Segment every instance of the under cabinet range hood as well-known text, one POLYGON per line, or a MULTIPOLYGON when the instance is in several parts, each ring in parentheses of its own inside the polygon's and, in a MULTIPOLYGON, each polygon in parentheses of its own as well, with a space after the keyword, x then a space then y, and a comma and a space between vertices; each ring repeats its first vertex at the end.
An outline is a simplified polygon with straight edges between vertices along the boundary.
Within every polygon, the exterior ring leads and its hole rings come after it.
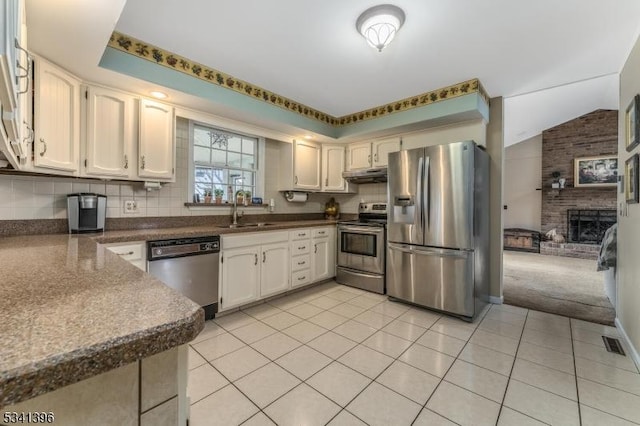
POLYGON ((374 183, 387 182, 387 167, 383 168, 379 168, 363 169, 343 172, 342 176, 346 181, 357 184, 374 183))

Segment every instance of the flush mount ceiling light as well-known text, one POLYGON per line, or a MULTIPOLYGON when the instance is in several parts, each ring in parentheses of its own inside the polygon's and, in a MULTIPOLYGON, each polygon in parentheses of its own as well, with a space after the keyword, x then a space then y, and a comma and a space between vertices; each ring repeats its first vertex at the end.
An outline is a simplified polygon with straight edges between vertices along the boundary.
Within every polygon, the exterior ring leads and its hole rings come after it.
POLYGON ((397 32, 404 23, 405 17, 403 10, 396 6, 387 4, 372 7, 364 11, 358 18, 356 22, 356 27, 359 33, 366 39, 369 44, 380 52, 393 40, 397 32))

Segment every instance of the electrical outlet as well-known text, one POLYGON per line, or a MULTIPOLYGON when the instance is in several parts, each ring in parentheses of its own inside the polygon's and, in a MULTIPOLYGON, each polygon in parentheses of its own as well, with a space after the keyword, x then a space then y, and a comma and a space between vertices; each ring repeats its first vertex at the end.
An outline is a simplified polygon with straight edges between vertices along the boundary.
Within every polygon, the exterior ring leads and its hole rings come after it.
POLYGON ((139 211, 138 204, 136 200, 125 200, 124 203, 124 213, 127 214, 132 214, 139 213, 139 211))

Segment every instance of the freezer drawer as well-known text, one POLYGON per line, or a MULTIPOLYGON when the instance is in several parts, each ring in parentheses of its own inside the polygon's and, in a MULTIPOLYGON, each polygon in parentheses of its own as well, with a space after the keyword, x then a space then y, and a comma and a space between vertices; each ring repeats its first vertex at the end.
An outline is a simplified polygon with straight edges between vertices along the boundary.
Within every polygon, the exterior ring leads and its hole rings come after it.
POLYGON ((433 248, 404 244, 389 243, 387 257, 387 292, 389 296, 425 307, 447 312, 456 315, 470 318, 474 317, 474 256, 472 251, 433 248))

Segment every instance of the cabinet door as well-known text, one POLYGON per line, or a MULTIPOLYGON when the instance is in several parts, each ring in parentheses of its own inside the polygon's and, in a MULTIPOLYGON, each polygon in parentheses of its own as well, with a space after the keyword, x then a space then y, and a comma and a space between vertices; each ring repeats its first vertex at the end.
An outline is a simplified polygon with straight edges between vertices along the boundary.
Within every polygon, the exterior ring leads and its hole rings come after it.
POLYGON ((225 310, 251 302, 258 298, 260 274, 259 253, 259 248, 255 247, 243 248, 227 250, 223 251, 222 255, 220 291, 221 299, 220 304, 221 310, 225 310))
POLYGON ((174 112, 173 107, 146 99, 141 99, 140 104, 139 159, 138 175, 142 178, 169 180, 174 178, 174 168, 175 148, 173 131, 174 127, 174 112))
POLYGON ((79 82, 67 73, 56 67, 42 60, 38 60, 35 64, 34 127, 35 134, 34 147, 34 166, 70 172, 77 172, 79 163, 79 82))
POLYGON ((313 276, 313 281, 319 281, 331 277, 329 265, 329 240, 326 236, 322 238, 315 238, 312 242, 313 250, 312 254, 313 276))
POLYGON ((322 145, 322 174, 323 178, 322 183, 322 191, 329 191, 338 192, 347 190, 345 181, 342 177, 345 165, 345 148, 341 146, 322 145))
POLYGON ((106 176, 129 177, 131 168, 131 149, 133 145, 135 117, 134 98, 125 94, 118 92, 96 87, 89 87, 87 93, 87 109, 86 113, 87 125, 87 135, 85 149, 85 174, 96 176, 106 176))
POLYGON ((320 173, 321 145, 312 142, 304 141, 294 141, 293 153, 294 173, 294 189, 313 190, 320 190, 321 186, 320 173))
POLYGON ((348 170, 363 169, 371 167, 371 145, 368 141, 367 143, 363 143, 353 144, 349 145, 347 149, 348 150, 347 159, 348 160, 347 167, 348 170))
POLYGON ((287 290, 289 287, 289 259, 290 259, 288 242, 274 244, 262 245, 262 262, 260 276, 260 296, 264 297, 287 290))
POLYGON ((392 152, 396 152, 400 150, 400 142, 399 138, 392 138, 390 139, 380 140, 372 143, 372 147, 373 159, 372 163, 373 167, 383 167, 387 166, 388 162, 388 154, 392 152))

